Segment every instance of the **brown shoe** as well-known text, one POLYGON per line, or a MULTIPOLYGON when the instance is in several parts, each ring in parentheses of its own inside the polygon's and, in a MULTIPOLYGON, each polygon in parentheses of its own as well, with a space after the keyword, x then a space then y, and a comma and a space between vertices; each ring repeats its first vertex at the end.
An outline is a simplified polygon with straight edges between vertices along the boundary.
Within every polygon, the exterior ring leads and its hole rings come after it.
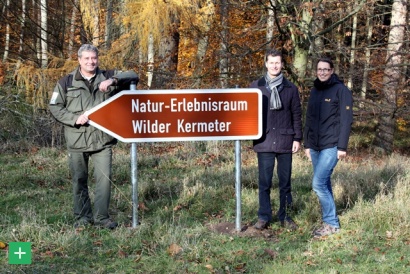
POLYGON ((287 228, 292 231, 294 231, 298 229, 298 225, 289 217, 286 217, 285 220, 281 221, 281 226, 287 228))
POLYGON ((263 221, 265 220, 258 219, 258 221, 254 224, 254 228, 260 230, 266 229, 269 226, 269 222, 267 221, 263 221))

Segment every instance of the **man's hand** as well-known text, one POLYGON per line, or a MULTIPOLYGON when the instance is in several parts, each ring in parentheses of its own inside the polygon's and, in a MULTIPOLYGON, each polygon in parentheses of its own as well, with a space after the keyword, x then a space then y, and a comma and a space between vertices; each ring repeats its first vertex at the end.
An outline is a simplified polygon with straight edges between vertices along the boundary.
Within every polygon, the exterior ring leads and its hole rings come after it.
POLYGON ((337 154, 337 158, 340 159, 346 158, 347 154, 346 151, 344 151, 338 150, 337 154))
POLYGON ((113 78, 112 78, 105 80, 100 83, 99 86, 99 90, 102 92, 107 92, 109 87, 115 84, 116 82, 117 81, 113 78))
POLYGON ((83 114, 79 116, 76 122, 77 125, 83 125, 88 123, 89 119, 87 115, 85 114, 83 114))
POLYGON ((299 151, 300 147, 300 142, 296 141, 293 141, 292 152, 293 153, 295 153, 299 151))

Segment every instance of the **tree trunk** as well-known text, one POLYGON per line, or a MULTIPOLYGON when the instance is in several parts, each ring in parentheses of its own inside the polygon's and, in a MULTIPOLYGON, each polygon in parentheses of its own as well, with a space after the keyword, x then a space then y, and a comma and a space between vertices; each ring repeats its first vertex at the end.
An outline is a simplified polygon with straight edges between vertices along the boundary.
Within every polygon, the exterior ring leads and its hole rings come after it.
MULTIPOLYGON (((354 64, 355 64, 356 50, 356 46, 357 26, 357 13, 355 13, 353 17, 352 24, 351 44, 350 52, 350 56, 349 65, 350 63, 349 69, 349 73, 348 78, 347 87, 352 90, 353 88, 353 81, 355 69, 354 64)), ((352 9, 358 5, 357 0, 354 1, 354 6, 352 9)))
POLYGON ((300 80, 305 79, 307 65, 308 63, 308 50, 306 49, 302 46, 295 46, 294 49, 295 53, 294 57, 293 66, 295 69, 296 74, 299 81, 300 80))
MULTIPOLYGON (((402 70, 402 74, 403 76, 401 80, 401 83, 404 87, 407 83, 408 86, 410 83, 410 77, 409 62, 404 62, 402 70)), ((403 47, 403 51, 409 53, 410 51, 410 35, 409 28, 407 27, 407 31, 405 33, 404 42, 405 40, 403 47)), ((407 14, 406 24, 407 25, 405 26, 410 26, 410 16, 408 15, 407 14)), ((408 87, 407 89, 408 93, 410 91, 408 87)))
POLYGON ((112 19, 113 9, 113 0, 107 0, 106 22, 105 27, 105 47, 106 49, 110 49, 111 47, 112 31, 113 17, 112 19))
MULTIPOLYGON (((343 23, 339 25, 338 25, 336 33, 337 47, 337 49, 335 55, 334 69, 336 74, 340 74, 340 65, 342 61, 343 50, 343 46, 344 32, 345 34, 344 27, 344 23, 343 23)), ((339 20, 341 20, 342 16, 342 12, 340 11, 338 12, 339 16, 339 20)))
POLYGON ((369 71, 371 59, 371 51, 370 47, 372 42, 373 24, 373 19, 372 21, 373 13, 373 6, 372 6, 367 10, 366 27, 367 33, 366 42, 367 46, 365 52, 365 62, 364 67, 362 84, 360 96, 363 99, 367 98, 366 97, 367 91, 367 84, 369 75, 369 71))
MULTIPOLYGON (((316 77, 316 67, 315 67, 317 59, 324 54, 324 40, 323 35, 315 35, 314 40, 310 48, 310 54, 313 58, 309 58, 307 67, 308 71, 311 71, 310 75, 307 76, 314 78, 313 79, 316 77)), ((320 4, 316 10, 314 12, 314 17, 318 19, 314 21, 313 29, 313 33, 317 33, 324 29, 324 22, 323 18, 324 10, 323 6, 320 4)))
POLYGON ((33 24, 33 28, 32 30, 35 35, 34 34, 35 51, 37 62, 41 62, 41 41, 40 36, 39 27, 41 20, 41 15, 38 3, 39 0, 32 0, 33 14, 32 19, 33 17, 31 24, 33 24))
POLYGON ((172 88, 171 84, 173 80, 177 73, 178 61, 178 56, 179 38, 180 36, 178 30, 179 22, 177 22, 177 18, 174 18, 175 22, 172 25, 176 26, 169 31, 169 35, 164 35, 160 42, 158 60, 161 60, 158 68, 155 75, 154 80, 154 87, 163 89, 172 88))
POLYGON ((408 0, 394 0, 392 11, 386 58, 386 67, 384 71, 382 92, 384 96, 382 104, 383 104, 383 110, 380 117, 379 123, 376 130, 375 146, 384 153, 389 154, 393 152, 394 135, 395 127, 395 113, 397 109, 397 93, 400 88, 400 79, 401 65, 404 53, 402 50, 406 24, 407 4, 408 0))
POLYGON ((22 56, 24 41, 24 31, 26 20, 26 0, 22 0, 22 10, 21 14, 20 31, 21 31, 19 37, 19 51, 18 49, 19 60, 23 59, 22 58, 22 56))
POLYGON ((148 59, 147 78, 147 84, 148 88, 151 88, 154 72, 154 42, 153 35, 151 34, 149 35, 148 44, 148 59))
POLYGON ((194 87, 200 87, 201 85, 203 62, 208 48, 209 38, 208 34, 211 28, 214 21, 214 6, 213 1, 207 0, 206 5, 202 7, 200 11, 203 15, 201 22, 201 24, 197 24, 200 26, 198 36, 197 50, 195 58, 193 76, 195 80, 194 87))
POLYGON ((9 13, 10 0, 7 0, 5 9, 7 21, 6 26, 6 30, 4 47, 3 62, 6 62, 8 58, 10 41, 10 24, 8 19, 9 17, 10 11, 9 13))
POLYGON ((71 15, 70 29, 68 49, 68 54, 70 60, 74 54, 73 49, 75 34, 75 29, 76 19, 78 8, 78 1, 80 0, 74 0, 73 7, 71 15))
POLYGON ((223 88, 227 88, 228 86, 228 32, 229 34, 228 27, 228 4, 227 0, 221 0, 220 8, 221 24, 221 33, 220 52, 219 71, 220 83, 220 87, 223 88))
POLYGON ((93 45, 98 46, 99 46, 100 30, 99 18, 100 10, 100 0, 94 0, 93 11, 93 20, 94 18, 93 27, 93 34, 92 32, 93 38, 93 45))
POLYGON ((41 66, 42 68, 46 68, 48 63, 48 54, 47 56, 48 51, 48 47, 47 28, 47 0, 41 0, 41 27, 41 66))
POLYGON ((296 75, 295 82, 304 84, 303 83, 306 76, 306 72, 308 61, 308 56, 310 44, 310 25, 313 17, 312 12, 306 5, 301 11, 301 18, 299 26, 290 26, 291 37, 294 48, 294 56, 293 65, 296 75))
POLYGON ((204 34, 200 33, 200 37, 198 38, 198 42, 196 55, 195 58, 193 76, 195 80, 196 78, 194 86, 198 88, 201 86, 202 78, 203 61, 208 47, 209 39, 208 34, 204 34))
MULTIPOLYGON (((314 15, 315 17, 319 17, 320 19, 315 21, 314 30, 313 28, 314 33, 316 33, 321 30, 324 29, 324 22, 323 17, 322 17, 325 12, 323 7, 322 5, 318 5, 320 6, 314 11, 314 15)), ((321 56, 323 53, 324 45, 323 36, 316 36, 313 43, 314 47, 314 52, 312 53, 316 56, 321 56)))
POLYGON ((273 47, 272 43, 273 39, 274 29, 274 24, 275 20, 274 15, 275 17, 273 6, 277 5, 275 4, 276 0, 270 1, 272 0, 269 0, 268 3, 268 12, 266 24, 266 48, 267 50, 273 47))

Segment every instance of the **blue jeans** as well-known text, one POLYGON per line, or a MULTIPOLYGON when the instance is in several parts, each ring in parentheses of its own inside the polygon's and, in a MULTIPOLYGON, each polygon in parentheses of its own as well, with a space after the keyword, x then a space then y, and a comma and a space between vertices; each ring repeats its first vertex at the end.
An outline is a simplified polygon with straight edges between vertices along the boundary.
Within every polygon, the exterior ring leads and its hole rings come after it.
POLYGON ((258 218, 268 222, 272 221, 272 212, 270 195, 272 184, 273 172, 275 164, 275 159, 277 159, 277 171, 279 182, 279 209, 277 214, 280 221, 286 220, 286 208, 292 204, 291 185, 292 154, 291 153, 257 152, 258 160, 259 182, 259 203, 258 218))
POLYGON ((322 218, 323 222, 337 228, 341 228, 339 222, 336 212, 336 206, 334 200, 332 189, 331 181, 330 179, 334 169, 338 161, 337 156, 337 146, 332 148, 324 149, 320 151, 310 149, 310 153, 312 161, 314 174, 313 175, 313 180, 312 185, 313 189, 316 193, 318 198, 321 205, 322 213, 322 218))

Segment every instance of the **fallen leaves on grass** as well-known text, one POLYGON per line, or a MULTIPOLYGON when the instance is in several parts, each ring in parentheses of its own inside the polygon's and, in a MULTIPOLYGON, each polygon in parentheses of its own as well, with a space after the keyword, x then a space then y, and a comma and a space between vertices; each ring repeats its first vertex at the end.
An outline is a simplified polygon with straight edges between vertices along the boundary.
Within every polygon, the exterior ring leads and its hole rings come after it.
POLYGON ((311 251, 306 251, 301 254, 304 256, 313 256, 313 252, 311 251))
POLYGON ((246 268, 246 263, 241 263, 239 264, 238 264, 234 267, 236 271, 237 272, 241 273, 245 273, 246 271, 245 266, 246 268))
POLYGON ((306 265, 311 266, 316 266, 317 264, 312 261, 308 260, 306 263, 306 265))
POLYGON ((142 202, 138 203, 138 209, 144 211, 148 211, 149 210, 147 206, 142 202))
POLYGON ((178 211, 182 209, 184 207, 182 205, 178 205, 174 207, 173 210, 174 211, 178 211))
POLYGON ((118 249, 118 257, 120 258, 124 258, 128 257, 128 254, 124 251, 120 249, 119 251, 118 249))
POLYGON ((101 240, 97 240, 99 241, 94 241, 93 244, 95 246, 102 246, 103 244, 101 240))
POLYGON ((274 259, 278 256, 278 252, 275 251, 267 248, 264 250, 272 259, 274 259))
POLYGON ((184 249, 178 245, 174 243, 172 244, 168 247, 167 252, 169 255, 174 256, 180 253, 184 249))
POLYGON ((2 249, 6 248, 7 245, 3 242, 0 241, 0 249, 2 249))
POLYGON ((206 268, 213 273, 214 271, 213 266, 209 264, 208 264, 204 266, 206 267, 206 268))

